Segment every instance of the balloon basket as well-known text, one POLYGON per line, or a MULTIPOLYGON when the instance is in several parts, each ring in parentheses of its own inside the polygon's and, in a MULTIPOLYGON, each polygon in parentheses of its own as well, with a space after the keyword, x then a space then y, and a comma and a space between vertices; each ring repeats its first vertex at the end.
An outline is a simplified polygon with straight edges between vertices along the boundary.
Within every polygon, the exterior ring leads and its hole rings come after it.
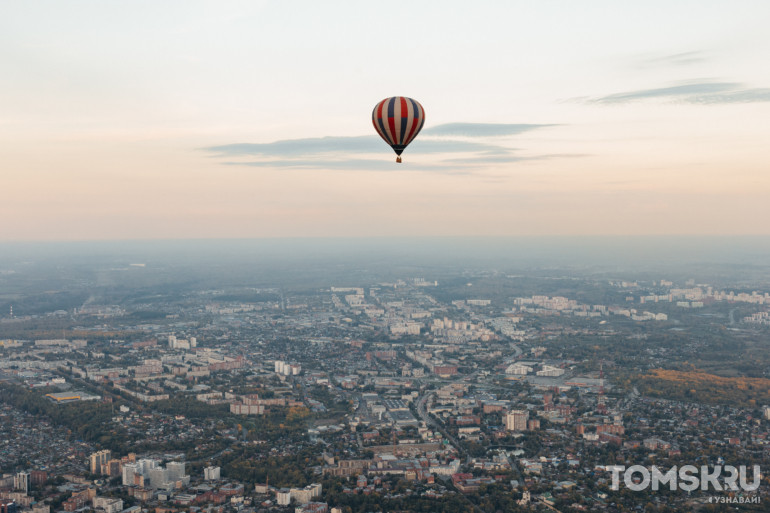
POLYGON ((396 160, 397 163, 401 163, 402 161, 401 157, 399 155, 396 160))

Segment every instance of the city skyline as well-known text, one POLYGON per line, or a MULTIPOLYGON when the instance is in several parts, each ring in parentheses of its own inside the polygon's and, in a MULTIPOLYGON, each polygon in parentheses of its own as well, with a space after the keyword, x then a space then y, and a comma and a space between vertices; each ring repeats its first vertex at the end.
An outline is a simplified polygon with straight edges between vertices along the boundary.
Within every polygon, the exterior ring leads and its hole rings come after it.
POLYGON ((768 235, 765 200, 770 192, 766 117, 770 112, 770 73, 760 59, 770 48, 764 25, 770 6, 761 2, 696 2, 619 5, 610 2, 529 4, 484 2, 470 9, 457 2, 429 5, 392 4, 390 16, 377 7, 342 1, 329 5, 264 2, 191 2, 112 4, 82 2, 9 2, 0 23, 0 64, 9 71, 0 81, 3 112, 0 129, 3 186, 0 190, 0 241, 288 237, 608 235, 768 235), (400 163, 371 127, 371 109, 380 99, 394 95, 413 96, 426 108, 426 125, 400 163))

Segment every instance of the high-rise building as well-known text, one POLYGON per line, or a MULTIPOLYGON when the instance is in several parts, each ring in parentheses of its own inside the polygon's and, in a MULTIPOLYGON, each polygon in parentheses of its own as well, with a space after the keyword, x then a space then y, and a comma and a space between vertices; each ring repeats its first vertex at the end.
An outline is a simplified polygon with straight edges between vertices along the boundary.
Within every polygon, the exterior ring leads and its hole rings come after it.
POLYGON ((142 476, 141 467, 138 463, 127 463, 123 465, 122 472, 122 484, 125 486, 133 486, 135 481, 135 476, 138 475, 142 476))
POLYGON ((14 477, 14 489, 25 493, 29 493, 30 474, 25 472, 18 472, 14 477))
POLYGON ((168 473, 168 482, 175 482, 180 481, 186 476, 185 471, 185 462, 169 462, 166 466, 168 473))
POLYGON ((314 483, 301 489, 295 488, 290 489, 290 497, 300 504, 306 504, 316 498, 321 497, 322 487, 321 483, 314 483))
POLYGON ((275 360, 275 372, 278 374, 287 376, 300 374, 301 370, 301 364, 290 364, 284 361, 280 360, 275 360))
POLYGON ((38 470, 33 470, 30 474, 30 481, 32 485, 39 486, 43 486, 48 479, 48 474, 46 471, 38 470))
POLYGON ((527 429, 527 424, 529 413, 525 410, 511 410, 506 416, 506 429, 510 431, 523 431, 527 429))
POLYGON ((276 494, 276 501, 279 506, 288 506, 291 501, 291 493, 289 489, 280 489, 276 494))
POLYGON ((165 487, 170 480, 169 477, 169 473, 168 469, 159 467, 154 468, 150 469, 149 474, 150 486, 154 489, 165 487))
POLYGON ((102 466, 111 460, 111 451, 106 449, 97 452, 90 455, 90 472, 93 474, 102 474, 102 466))
POLYGON ((107 463, 102 465, 101 471, 102 475, 105 475, 111 477, 117 477, 121 475, 121 460, 114 459, 107 461, 107 463))
POLYGON ((210 467, 212 466, 204 468, 204 478, 206 481, 219 480, 220 478, 220 467, 210 467))
POLYGON ((157 467, 159 462, 157 460, 149 459, 141 459, 137 461, 137 462, 140 467, 140 474, 144 476, 149 476, 149 471, 157 467))

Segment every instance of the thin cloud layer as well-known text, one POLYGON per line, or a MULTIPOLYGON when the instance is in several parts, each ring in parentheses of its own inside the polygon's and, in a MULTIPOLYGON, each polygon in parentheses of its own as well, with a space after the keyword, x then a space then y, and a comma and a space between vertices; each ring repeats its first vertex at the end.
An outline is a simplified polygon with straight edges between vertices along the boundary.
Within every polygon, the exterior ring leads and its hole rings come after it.
MULTIPOLYGON (((241 162, 229 161, 223 162, 224 165, 233 166, 245 166, 257 168, 327 169, 375 171, 386 171, 403 170, 394 166, 393 159, 347 159, 311 158, 309 159, 295 159, 248 161, 241 162)), ((439 171, 454 174, 467 174, 467 171, 448 161, 436 163, 420 163, 419 169, 429 171, 439 171)), ((411 165, 402 169, 412 169, 411 165)))
MULTIPOLYGON (((379 158, 366 159, 361 156, 368 154, 375 156, 389 155, 390 151, 383 141, 375 135, 344 137, 334 136, 283 140, 266 143, 238 143, 204 148, 212 157, 225 159, 225 165, 241 165, 264 168, 303 168, 393 170, 392 162, 379 158)), ((419 164, 419 169, 462 172, 461 166, 469 164, 478 165, 508 163, 523 160, 533 160, 539 157, 523 157, 515 153, 517 149, 501 144, 467 139, 511 136, 540 128, 556 125, 514 124, 450 123, 423 130, 419 137, 408 148, 418 154, 443 155, 443 160, 419 164)))
POLYGON ((685 52, 645 58, 641 60, 639 66, 644 67, 671 66, 686 66, 703 62, 709 60, 707 53, 700 51, 688 51, 690 52, 685 52))
POLYGON ((330 137, 281 140, 268 143, 240 143, 209 147, 204 150, 214 153, 214 156, 251 156, 274 157, 295 157, 312 154, 335 153, 357 153, 377 151, 377 138, 373 136, 359 136, 357 137, 330 137))
POLYGON ((664 99, 693 104, 718 104, 763 102, 770 101, 770 88, 746 88, 744 84, 729 82, 695 82, 675 86, 622 92, 595 98, 588 98, 583 101, 594 104, 619 104, 654 99, 664 99))
MULTIPOLYGON (((300 157, 310 155, 336 154, 343 153, 353 154, 358 153, 375 153, 387 148, 379 137, 373 136, 307 138, 275 141, 270 143, 241 143, 209 147, 204 149, 218 156, 300 157)), ((419 148, 421 153, 490 152, 497 153, 510 151, 502 146, 466 141, 442 140, 415 140, 409 148, 419 148)))
POLYGON ((731 91, 720 94, 707 95, 696 97, 691 99, 691 103, 713 104, 766 102, 770 101, 770 88, 753 88, 743 90, 731 91))
POLYGON ((424 129, 420 135, 445 136, 474 137, 494 137, 515 135, 539 128, 554 126, 547 124, 500 124, 478 123, 448 123, 424 129))

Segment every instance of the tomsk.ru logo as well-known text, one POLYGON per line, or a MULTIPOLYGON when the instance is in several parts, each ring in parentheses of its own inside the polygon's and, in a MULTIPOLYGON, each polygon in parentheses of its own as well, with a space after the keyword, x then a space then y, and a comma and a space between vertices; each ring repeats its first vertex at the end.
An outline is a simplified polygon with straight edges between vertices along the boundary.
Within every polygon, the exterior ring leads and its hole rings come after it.
POLYGON ((656 465, 649 468, 639 465, 628 466, 607 466, 612 473, 612 480, 611 489, 617 491, 620 487, 620 475, 623 474, 623 485, 633 491, 641 491, 650 488, 654 491, 666 486, 673 491, 677 490, 692 491, 699 489, 705 491, 711 489, 717 491, 727 490, 732 491, 754 491, 758 489, 761 481, 761 474, 759 465, 753 465, 753 478, 752 483, 747 483, 747 467, 742 465, 737 468, 731 465, 721 466, 715 466, 711 472, 708 466, 697 467, 692 465, 685 465, 678 468, 674 466, 664 473, 656 465))

